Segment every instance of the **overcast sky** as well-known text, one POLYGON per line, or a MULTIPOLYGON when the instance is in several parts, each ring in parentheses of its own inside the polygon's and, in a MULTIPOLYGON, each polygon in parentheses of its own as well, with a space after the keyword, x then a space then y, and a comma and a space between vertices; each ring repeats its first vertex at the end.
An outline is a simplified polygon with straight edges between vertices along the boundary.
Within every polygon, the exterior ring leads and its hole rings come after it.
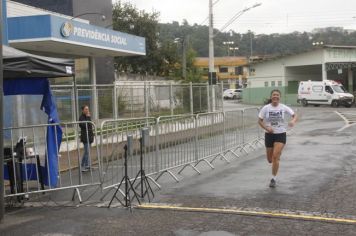
MULTIPOLYGON (((310 31, 315 28, 335 26, 340 26, 346 29, 352 29, 356 30, 356 0, 339 0, 335 1, 327 0, 212 0, 215 2, 214 9, 214 27, 220 29, 232 18, 242 10, 257 3, 263 4, 246 12, 230 25, 225 31, 233 30, 236 32, 244 33, 250 30, 258 34, 283 33, 287 33, 295 31, 310 31)), ((156 11, 160 12, 159 22, 168 23, 174 21, 182 22, 185 18, 191 26, 194 23, 208 25, 207 21, 209 0, 121 0, 124 2, 130 2, 135 5, 138 9, 148 12, 156 11)))

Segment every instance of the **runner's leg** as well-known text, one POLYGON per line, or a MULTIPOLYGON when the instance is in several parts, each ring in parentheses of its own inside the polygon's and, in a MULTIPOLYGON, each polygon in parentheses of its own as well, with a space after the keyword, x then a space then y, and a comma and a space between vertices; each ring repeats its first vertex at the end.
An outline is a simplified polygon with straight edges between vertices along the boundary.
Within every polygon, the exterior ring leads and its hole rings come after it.
POLYGON ((284 143, 279 142, 275 142, 274 144, 272 158, 272 175, 275 176, 277 175, 279 167, 279 163, 281 154, 283 149, 285 145, 284 143))
POLYGON ((272 163, 273 149, 273 147, 269 148, 271 147, 267 147, 266 150, 267 161, 270 163, 272 163))

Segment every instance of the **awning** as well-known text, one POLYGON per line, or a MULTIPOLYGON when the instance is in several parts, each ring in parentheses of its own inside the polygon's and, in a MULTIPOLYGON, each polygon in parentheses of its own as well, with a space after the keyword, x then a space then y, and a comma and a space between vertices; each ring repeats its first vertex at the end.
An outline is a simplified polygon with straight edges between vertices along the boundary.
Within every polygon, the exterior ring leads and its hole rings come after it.
POLYGON ((64 59, 48 57, 40 56, 28 53, 3 45, 3 53, 4 79, 29 78, 43 78, 64 77, 68 77, 73 76, 74 70, 74 59, 64 59))

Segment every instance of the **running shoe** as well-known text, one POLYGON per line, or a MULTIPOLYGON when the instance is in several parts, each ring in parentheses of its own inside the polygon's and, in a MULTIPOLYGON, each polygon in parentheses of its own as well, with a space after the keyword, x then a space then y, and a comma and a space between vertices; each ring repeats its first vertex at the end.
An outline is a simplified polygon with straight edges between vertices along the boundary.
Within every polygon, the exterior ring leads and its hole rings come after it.
POLYGON ((271 179, 269 186, 269 187, 274 188, 276 185, 276 181, 273 179, 271 179))

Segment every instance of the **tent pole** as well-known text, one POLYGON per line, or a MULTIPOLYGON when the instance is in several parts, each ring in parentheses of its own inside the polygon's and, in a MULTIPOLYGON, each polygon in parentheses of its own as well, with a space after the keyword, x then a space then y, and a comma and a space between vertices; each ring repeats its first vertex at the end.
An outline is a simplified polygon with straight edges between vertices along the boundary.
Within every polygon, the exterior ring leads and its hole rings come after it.
MULTIPOLYGON (((0 24, 0 69, 1 67, 0 76, 0 222, 2 222, 4 217, 5 210, 4 197, 4 153, 3 148, 4 150, 3 137, 3 95, 4 97, 3 88, 3 46, 2 48, 3 42, 3 38, 2 40, 3 34, 3 24, 0 24)), ((3 15, 2 13, 3 9, 3 2, 4 1, 0 0, 0 18, 2 21, 3 15)))

